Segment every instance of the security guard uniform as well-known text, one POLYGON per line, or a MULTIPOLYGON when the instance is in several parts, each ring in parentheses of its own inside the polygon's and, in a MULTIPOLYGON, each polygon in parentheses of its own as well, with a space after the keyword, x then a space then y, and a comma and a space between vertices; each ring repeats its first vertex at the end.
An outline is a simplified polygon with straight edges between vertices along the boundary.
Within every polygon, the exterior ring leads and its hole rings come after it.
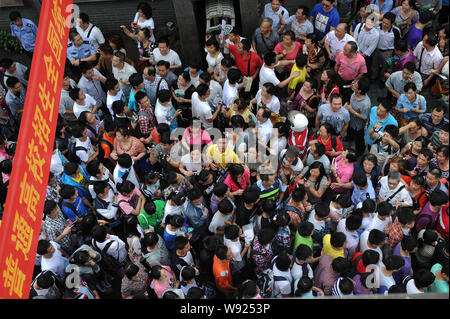
POLYGON ((75 46, 70 40, 68 45, 67 52, 67 58, 72 61, 74 60, 87 58, 92 55, 96 53, 90 41, 91 40, 84 38, 83 42, 79 48, 75 46))
POLYGON ((22 17, 22 28, 21 28, 11 22, 10 27, 12 36, 17 37, 21 43, 25 51, 29 52, 33 52, 35 47, 35 43, 37 35, 37 26, 30 20, 22 17))

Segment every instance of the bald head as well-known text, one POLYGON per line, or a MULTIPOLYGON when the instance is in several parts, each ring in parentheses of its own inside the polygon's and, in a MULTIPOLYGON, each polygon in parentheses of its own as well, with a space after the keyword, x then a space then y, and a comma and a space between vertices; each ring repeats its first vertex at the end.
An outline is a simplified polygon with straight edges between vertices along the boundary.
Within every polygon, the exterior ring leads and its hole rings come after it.
POLYGON ((342 39, 345 35, 347 32, 347 25, 345 23, 342 23, 338 24, 335 30, 335 34, 337 38, 342 39))

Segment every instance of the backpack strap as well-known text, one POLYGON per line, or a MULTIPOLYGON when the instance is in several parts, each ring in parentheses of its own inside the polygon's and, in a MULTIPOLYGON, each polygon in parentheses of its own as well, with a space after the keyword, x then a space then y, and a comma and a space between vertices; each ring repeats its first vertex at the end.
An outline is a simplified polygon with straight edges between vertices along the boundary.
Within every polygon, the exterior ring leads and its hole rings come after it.
POLYGON ((137 117, 141 116, 145 116, 150 122, 151 120, 150 115, 146 112, 142 111, 139 111, 137 115, 139 116, 137 117))
POLYGON ((390 196, 384 201, 388 202, 394 198, 397 194, 405 188, 405 187, 403 184, 397 191, 390 196))
POLYGON ((164 79, 163 80, 162 76, 158 83, 156 93, 156 98, 158 98, 159 90, 160 92, 160 87, 161 83, 164 79))
POLYGON ((114 147, 113 146, 109 141, 103 138, 102 138, 99 140, 100 144, 105 144, 110 147, 110 148, 112 151, 114 147))
POLYGON ((287 205, 285 211, 294 211, 299 217, 301 216, 301 212, 297 207, 289 205, 287 205))
POLYGON ((66 207, 72 210, 75 215, 77 215, 77 211, 76 207, 72 204, 65 201, 62 201, 61 204, 61 206, 66 207))
POLYGON ((94 135, 95 137, 97 134, 97 133, 94 128, 89 125, 86 125, 86 128, 91 131, 94 135))
MULTIPOLYGON (((109 249, 114 242, 114 240, 110 240, 101 251, 103 254, 107 254, 108 249, 109 249)), ((116 260, 118 261, 117 257, 116 260)))
POLYGON ((302 278, 304 277, 308 277, 309 273, 308 265, 306 261, 301 265, 302 269, 302 278))
POLYGON ((87 39, 88 38, 90 37, 91 33, 93 30, 94 29, 94 25, 93 24, 87 35, 87 39))

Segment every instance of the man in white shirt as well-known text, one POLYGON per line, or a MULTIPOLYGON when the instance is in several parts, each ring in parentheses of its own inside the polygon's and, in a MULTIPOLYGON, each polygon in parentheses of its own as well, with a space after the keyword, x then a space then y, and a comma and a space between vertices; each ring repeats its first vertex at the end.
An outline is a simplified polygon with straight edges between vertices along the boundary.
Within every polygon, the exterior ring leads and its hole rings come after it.
POLYGON ((222 94, 223 92, 222 87, 218 82, 211 79, 211 75, 207 72, 202 72, 204 73, 200 74, 199 84, 205 84, 209 86, 210 92, 210 93, 206 100, 209 105, 216 105, 218 101, 222 98, 222 94))
POLYGON ((136 187, 140 188, 139 182, 137 179, 135 171, 133 167, 134 163, 130 155, 125 153, 123 153, 117 157, 117 164, 113 172, 113 178, 115 184, 122 183, 124 179, 129 181, 133 183, 136 187))
POLYGON ((95 100, 89 95, 84 93, 82 89, 78 88, 73 88, 69 93, 70 98, 75 101, 74 105, 73 106, 73 111, 76 118, 78 119, 80 115, 83 111, 88 111, 94 114, 97 112, 98 106, 95 100))
POLYGON ((363 253, 367 250, 370 249, 378 252, 380 257, 380 260, 382 260, 383 255, 382 251, 380 247, 386 242, 386 237, 385 233, 376 229, 372 229, 371 231, 365 231, 361 234, 359 242, 359 251, 363 253))
POLYGON ((215 118, 216 118, 220 111, 220 105, 217 105, 215 112, 213 114, 210 106, 207 101, 210 94, 210 90, 207 84, 200 84, 197 89, 197 92, 194 92, 191 97, 192 101, 192 118, 199 118, 205 130, 213 127, 213 122, 215 118))
POLYGON ((170 49, 169 42, 167 38, 160 38, 158 41, 158 47, 153 50, 154 60, 153 59, 153 64, 157 64, 160 60, 164 60, 170 63, 170 69, 174 69, 181 68, 182 64, 178 54, 174 50, 170 49))
POLYGON ((288 84, 291 80, 300 75, 300 71, 293 72, 286 80, 280 81, 277 77, 274 70, 275 66, 279 63, 276 53, 271 51, 267 53, 264 57, 264 63, 260 71, 259 89, 261 89, 265 83, 271 83, 280 88, 282 88, 288 84))
POLYGON ((382 202, 377 205, 377 211, 374 215, 371 221, 365 230, 369 231, 373 229, 377 229, 383 232, 385 232, 386 228, 392 223, 392 217, 391 217, 393 210, 393 206, 389 203, 386 202, 382 202))
POLYGON ((60 244, 56 243, 56 242, 43 239, 38 241, 37 254, 42 256, 41 263, 41 271, 51 271, 62 280, 65 274, 65 269, 68 264, 68 259, 63 256, 60 244))
POLYGON ((271 112, 269 109, 265 108, 260 108, 258 111, 256 116, 257 120, 257 124, 256 126, 258 131, 258 135, 257 135, 259 139, 263 144, 267 144, 267 143, 270 139, 272 135, 273 126, 271 121, 270 118, 271 112))
POLYGON ((278 298, 289 297, 292 291, 292 284, 293 280, 290 269, 291 260, 286 253, 281 253, 272 260, 273 268, 274 283, 273 296, 274 298, 278 298))
POLYGON ((227 75, 227 79, 224 84, 222 96, 222 101, 224 105, 225 108, 230 108, 235 99, 238 97, 238 90, 239 84, 242 80, 242 74, 240 70, 236 68, 231 68, 233 69, 230 69, 227 75))
POLYGON ((431 82, 435 75, 431 70, 437 70, 443 59, 443 56, 439 49, 437 45, 439 41, 437 35, 430 33, 425 35, 422 41, 418 43, 416 47, 413 52, 416 59, 416 70, 422 75, 423 83, 424 88, 425 87, 432 83, 431 82))
POLYGON ((107 91, 107 94, 106 105, 111 115, 114 115, 114 112, 112 108, 112 104, 116 101, 121 100, 125 103, 125 97, 123 91, 121 90, 119 82, 114 78, 110 79, 107 79, 105 83, 105 87, 107 91))
POLYGON ((354 37, 358 46, 358 51, 363 55, 366 60, 367 65, 367 59, 370 57, 377 47, 379 39, 379 33, 377 29, 374 22, 367 19, 365 23, 360 23, 356 26, 355 30, 354 37))
POLYGON ((125 243, 117 236, 108 234, 105 226, 101 226, 97 224, 93 227, 92 232, 92 238, 93 236, 92 243, 93 247, 102 250, 108 245, 108 249, 106 250, 106 254, 110 255, 115 259, 121 264, 125 262, 128 253, 126 247, 125 243))
POLYGON ((119 81, 121 88, 124 93, 126 98, 128 98, 131 90, 131 86, 129 82, 129 78, 132 74, 137 73, 136 69, 125 61, 125 54, 119 51, 114 54, 112 61, 112 71, 115 79, 119 81))
POLYGON ((331 30, 326 36, 325 39, 324 46, 328 53, 328 54, 332 60, 336 60, 335 59, 339 52, 343 51, 344 47, 347 42, 352 41, 356 42, 352 35, 347 33, 348 27, 346 23, 339 23, 335 30, 331 30))
POLYGON ((105 43, 105 39, 102 33, 99 28, 90 23, 90 19, 88 15, 87 14, 83 12, 79 14, 78 23, 76 29, 83 39, 84 38, 89 39, 95 51, 97 51, 98 47, 102 44, 105 43))
POLYGON ((386 201, 394 206, 404 206, 404 207, 413 205, 412 199, 407 190, 401 181, 401 174, 396 171, 390 171, 387 176, 382 177, 379 182, 381 187, 378 196, 379 202, 386 201))

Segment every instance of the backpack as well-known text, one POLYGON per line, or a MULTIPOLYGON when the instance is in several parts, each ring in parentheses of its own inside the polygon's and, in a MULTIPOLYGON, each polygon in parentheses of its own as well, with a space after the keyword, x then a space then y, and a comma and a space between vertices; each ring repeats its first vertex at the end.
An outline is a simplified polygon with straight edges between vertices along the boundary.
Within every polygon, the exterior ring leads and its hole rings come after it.
POLYGON ((70 142, 68 146, 68 159, 70 162, 74 162, 78 164, 81 164, 82 162, 81 160, 76 153, 78 151, 82 150, 86 152, 88 152, 88 150, 84 147, 80 146, 76 146, 76 142, 70 142))
POLYGON ((260 290, 260 294, 262 298, 266 299, 268 298, 272 298, 273 289, 274 285, 274 279, 273 270, 269 268, 265 270, 258 274, 257 275, 256 283, 260 290))
POLYGON ((354 254, 354 256, 358 256, 352 261, 352 271, 353 275, 355 275, 359 273, 357 269, 359 261, 362 259, 364 253, 358 252, 354 254))
POLYGON ((116 279, 120 279, 123 278, 124 273, 123 275, 121 268, 121 266, 117 259, 108 254, 107 253, 108 250, 113 243, 114 241, 112 240, 108 242, 102 250, 100 250, 96 243, 96 242, 93 238, 92 242, 95 250, 97 250, 101 255, 101 260, 99 264, 101 268, 112 280, 116 279))
POLYGON ((406 292, 408 282, 413 279, 413 276, 412 275, 408 275, 408 276, 404 278, 401 284, 402 288, 406 289, 405 290, 406 292))
MULTIPOLYGON (((435 228, 436 220, 438 218, 435 218, 431 215, 425 212, 423 212, 423 208, 422 210, 416 217, 416 225, 418 225, 419 221, 424 220, 426 221, 426 225, 425 229, 433 229, 435 228)), ((441 214, 437 214, 438 217, 441 214)), ((442 208, 441 209, 442 211, 442 208)))

